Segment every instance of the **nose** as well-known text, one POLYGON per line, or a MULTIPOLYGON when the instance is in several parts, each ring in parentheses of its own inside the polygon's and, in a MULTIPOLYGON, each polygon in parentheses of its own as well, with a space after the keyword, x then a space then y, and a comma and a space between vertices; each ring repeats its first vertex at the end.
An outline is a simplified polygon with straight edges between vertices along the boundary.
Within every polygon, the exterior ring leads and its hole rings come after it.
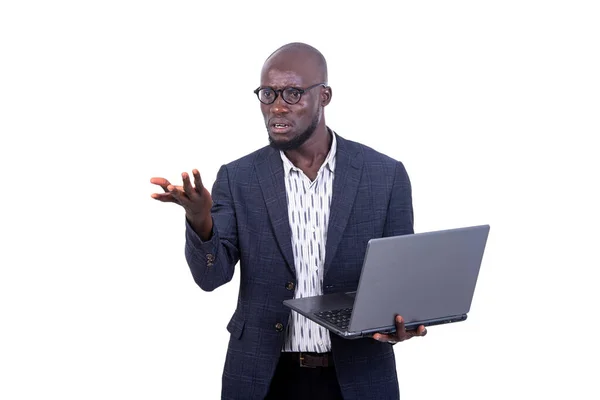
POLYGON ((290 112, 290 110, 287 103, 283 100, 282 95, 280 94, 271 105, 271 113, 280 115, 282 114, 286 114, 290 112))

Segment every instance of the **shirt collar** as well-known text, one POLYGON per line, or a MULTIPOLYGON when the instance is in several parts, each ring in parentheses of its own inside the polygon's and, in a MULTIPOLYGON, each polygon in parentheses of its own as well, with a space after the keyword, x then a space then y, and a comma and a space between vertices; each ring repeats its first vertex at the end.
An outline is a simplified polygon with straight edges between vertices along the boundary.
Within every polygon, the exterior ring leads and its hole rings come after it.
MULTIPOLYGON (((335 171, 336 159, 337 141, 335 132, 328 128, 327 128, 330 133, 332 137, 332 141, 331 145, 330 150, 327 156, 319 170, 319 172, 325 167, 329 169, 333 174, 335 171)), ((300 169, 294 165, 287 157, 284 152, 280 150, 280 155, 283 162, 283 165, 285 177, 288 177, 291 171, 300 171, 300 169)))

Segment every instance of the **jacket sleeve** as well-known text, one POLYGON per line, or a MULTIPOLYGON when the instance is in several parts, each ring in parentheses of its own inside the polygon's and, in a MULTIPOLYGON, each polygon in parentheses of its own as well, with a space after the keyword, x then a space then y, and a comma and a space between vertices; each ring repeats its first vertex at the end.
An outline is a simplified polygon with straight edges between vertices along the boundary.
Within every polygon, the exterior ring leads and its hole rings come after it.
POLYGON ((191 227, 186 218, 186 229, 185 256, 195 282, 205 291, 211 291, 231 280, 234 273, 235 266, 239 260, 239 255, 237 229, 237 223, 227 167, 221 166, 212 190, 212 198, 213 202, 211 213, 213 221, 213 231, 210 240, 203 242, 191 227))
POLYGON ((386 220, 383 235, 384 237, 401 235, 414 233, 414 225, 411 182, 404 166, 401 162, 397 162, 395 170, 395 176, 387 211, 386 220))

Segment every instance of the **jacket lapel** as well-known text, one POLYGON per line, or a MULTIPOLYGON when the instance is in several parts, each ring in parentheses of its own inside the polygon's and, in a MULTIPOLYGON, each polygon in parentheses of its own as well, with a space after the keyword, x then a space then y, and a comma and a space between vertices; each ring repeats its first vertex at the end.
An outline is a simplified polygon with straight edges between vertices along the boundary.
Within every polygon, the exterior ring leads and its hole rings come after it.
POLYGON ((336 162, 331 206, 326 245, 326 255, 324 267, 324 276, 326 275, 334 257, 350 216, 357 192, 361 175, 363 163, 362 153, 358 151, 353 151, 351 144, 338 135, 337 140, 336 162))
POLYGON ((258 179, 271 223, 274 231, 277 242, 291 272, 295 277, 295 270, 291 239, 291 230, 289 222, 287 200, 282 161, 279 152, 273 149, 267 148, 265 152, 266 156, 257 162, 255 166, 258 179))

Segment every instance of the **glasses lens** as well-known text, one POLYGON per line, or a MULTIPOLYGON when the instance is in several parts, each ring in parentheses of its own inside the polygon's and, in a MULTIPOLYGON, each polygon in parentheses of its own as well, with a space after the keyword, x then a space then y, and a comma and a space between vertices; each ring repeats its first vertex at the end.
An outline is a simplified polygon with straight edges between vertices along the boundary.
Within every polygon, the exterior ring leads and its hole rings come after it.
POLYGON ((287 88, 282 92, 283 99, 287 102, 291 104, 294 104, 299 102, 302 95, 302 93, 300 90, 293 88, 287 88))
POLYGON ((260 90, 259 89, 258 96, 260 101, 266 104, 268 104, 272 103, 275 99, 276 95, 275 91, 270 88, 264 88, 260 90))

